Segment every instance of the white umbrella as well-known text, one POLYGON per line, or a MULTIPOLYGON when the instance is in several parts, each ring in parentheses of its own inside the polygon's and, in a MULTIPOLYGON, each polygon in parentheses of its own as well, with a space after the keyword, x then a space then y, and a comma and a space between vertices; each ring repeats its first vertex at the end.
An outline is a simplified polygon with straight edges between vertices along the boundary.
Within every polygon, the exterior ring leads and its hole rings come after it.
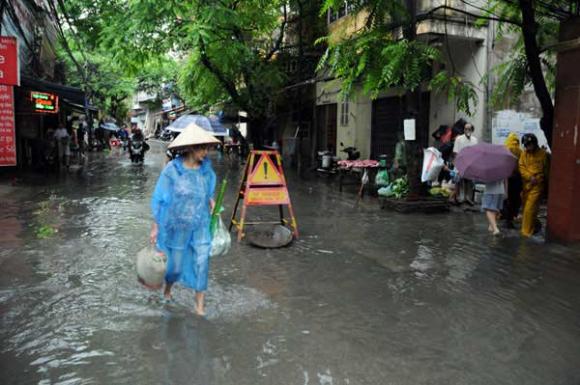
POLYGON ((214 127, 211 122, 210 119, 205 116, 201 115, 193 115, 189 114, 178 117, 171 125, 169 125, 166 129, 173 132, 181 132, 187 127, 192 124, 194 124, 202 128, 209 133, 214 136, 227 136, 227 129, 218 127, 214 127))

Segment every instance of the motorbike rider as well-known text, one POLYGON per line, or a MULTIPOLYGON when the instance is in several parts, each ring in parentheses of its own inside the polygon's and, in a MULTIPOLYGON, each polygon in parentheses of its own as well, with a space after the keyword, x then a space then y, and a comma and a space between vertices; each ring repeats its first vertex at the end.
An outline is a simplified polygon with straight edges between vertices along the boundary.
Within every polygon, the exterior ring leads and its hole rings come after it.
POLYGON ((120 139, 123 144, 123 147, 124 151, 127 147, 127 145, 129 138, 129 134, 125 125, 123 125, 119 130, 117 133, 117 137, 120 139))
POLYGON ((145 152, 149 150, 150 146, 145 142, 145 139, 141 129, 137 127, 132 130, 132 134, 129 140, 129 144, 131 144, 131 142, 139 141, 143 142, 144 150, 145 152))
POLYGON ((128 148, 129 146, 129 153, 131 160, 135 159, 133 158, 132 149, 133 143, 140 142, 142 147, 141 148, 141 156, 144 157, 145 152, 147 152, 150 148, 150 147, 146 142, 143 134, 141 130, 137 127, 136 127, 132 129, 132 133, 129 139, 128 148))

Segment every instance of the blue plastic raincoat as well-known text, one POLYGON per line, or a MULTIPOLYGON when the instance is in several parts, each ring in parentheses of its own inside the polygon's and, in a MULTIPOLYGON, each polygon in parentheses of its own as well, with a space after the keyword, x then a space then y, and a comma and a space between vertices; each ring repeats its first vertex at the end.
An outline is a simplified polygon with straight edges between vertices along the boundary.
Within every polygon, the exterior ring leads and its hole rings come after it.
POLYGON ((209 257, 211 249, 210 218, 210 201, 214 195, 216 183, 216 176, 208 159, 204 160, 198 169, 189 169, 184 166, 182 158, 176 158, 167 164, 160 176, 156 185, 151 204, 154 219, 158 226, 157 247, 167 255, 167 271, 165 279, 168 283, 180 282, 186 286, 198 291, 203 291, 207 289, 209 257))

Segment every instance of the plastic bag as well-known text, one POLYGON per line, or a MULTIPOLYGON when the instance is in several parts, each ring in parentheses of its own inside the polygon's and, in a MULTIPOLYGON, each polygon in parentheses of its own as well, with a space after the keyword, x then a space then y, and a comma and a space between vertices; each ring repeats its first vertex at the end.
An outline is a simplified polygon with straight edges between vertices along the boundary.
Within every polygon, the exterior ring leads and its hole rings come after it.
POLYGON ((212 257, 225 255, 229 250, 231 246, 231 236, 228 230, 222 220, 220 215, 215 229, 213 233, 212 246, 210 254, 212 257))
POLYGON ((389 178, 388 173, 386 169, 378 171, 378 172, 375 178, 375 185, 380 187, 389 185, 389 178))
POLYGON ((444 162, 440 152, 434 147, 430 147, 424 150, 424 155, 421 182, 433 181, 437 180, 439 174, 443 168, 444 162))
POLYGON ((165 255, 152 246, 148 246, 139 251, 136 258, 136 270, 138 278, 138 281, 146 287, 152 289, 159 289, 163 286, 165 276, 167 259, 165 255))

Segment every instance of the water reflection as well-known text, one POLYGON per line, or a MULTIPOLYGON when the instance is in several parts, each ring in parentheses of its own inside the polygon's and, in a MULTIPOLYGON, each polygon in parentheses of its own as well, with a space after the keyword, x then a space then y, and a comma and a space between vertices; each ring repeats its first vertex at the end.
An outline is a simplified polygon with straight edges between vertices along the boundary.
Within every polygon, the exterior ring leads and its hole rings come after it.
MULTIPOLYGON (((10 230, 0 237, 0 369, 11 384, 261 384, 533 384, 572 384, 580 382, 580 284, 580 254, 579 249, 524 241, 511 232, 496 238, 488 236, 482 216, 469 214, 409 216, 379 210, 375 202, 367 198, 355 206, 356 196, 347 192, 341 194, 333 184, 311 179, 298 183, 290 173, 290 191, 303 237, 287 249, 263 251, 235 243, 230 255, 212 260, 207 319, 194 317, 192 292, 177 288, 174 303, 165 305, 158 294, 146 291, 136 283, 132 258, 146 242, 150 219, 148 200, 163 163, 162 149, 156 147, 143 166, 134 166, 121 154, 95 155, 82 170, 12 192, 0 209, 10 230), (43 240, 35 232, 41 224, 57 227, 58 233, 43 240)), ((231 210, 238 185, 237 174, 231 170, 226 205, 231 210)), ((218 175, 225 175, 231 160, 215 160, 218 175)), ((267 209, 252 214, 268 218, 267 209)))

